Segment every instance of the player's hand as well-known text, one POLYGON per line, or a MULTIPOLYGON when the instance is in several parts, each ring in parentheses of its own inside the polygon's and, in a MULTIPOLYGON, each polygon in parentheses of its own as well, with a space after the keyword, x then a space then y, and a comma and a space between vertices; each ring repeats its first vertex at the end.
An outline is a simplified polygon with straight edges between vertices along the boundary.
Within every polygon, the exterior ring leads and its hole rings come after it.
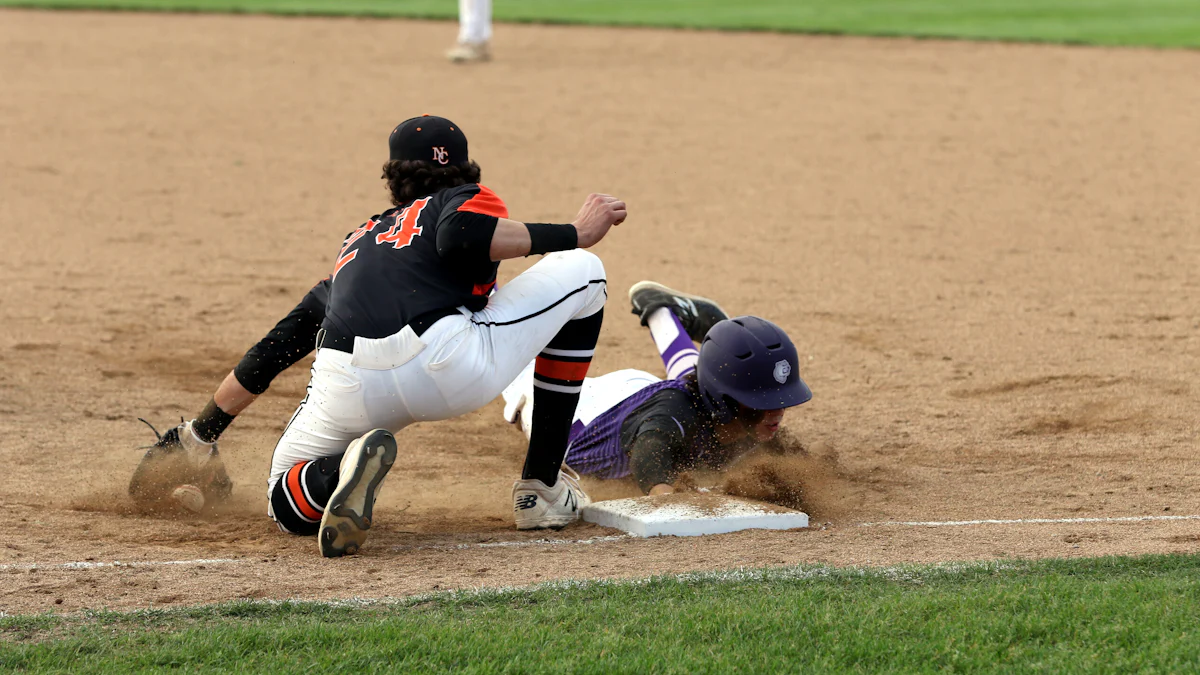
POLYGON ((588 197, 576 218, 572 223, 576 228, 579 248, 588 248, 599 242, 607 233, 612 226, 621 224, 626 218, 627 210, 624 202, 610 195, 592 193, 588 197))

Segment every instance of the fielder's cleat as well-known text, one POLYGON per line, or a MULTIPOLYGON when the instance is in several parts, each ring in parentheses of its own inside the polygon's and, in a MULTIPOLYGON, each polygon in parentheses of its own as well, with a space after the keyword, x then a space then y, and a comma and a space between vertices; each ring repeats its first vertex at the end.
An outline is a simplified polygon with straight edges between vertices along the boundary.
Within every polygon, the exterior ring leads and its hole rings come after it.
POLYGON ((367 530, 371 527, 373 507, 379 490, 397 455, 397 446, 394 436, 386 430, 376 429, 352 442, 343 456, 340 466, 338 485, 330 497, 320 524, 319 547, 323 556, 330 558, 356 554, 367 538, 367 530))
POLYGON ((490 50, 490 46, 488 42, 482 42, 478 43, 459 43, 446 52, 446 56, 452 63, 485 62, 491 60, 490 50))
POLYGON ((728 318, 726 312, 715 302, 706 298, 681 292, 651 281, 641 281, 631 287, 629 293, 633 313, 641 316, 641 325, 646 326, 651 314, 659 308, 667 307, 679 318, 691 339, 695 342, 702 342, 708 331, 717 323, 728 318))
POLYGON ((525 479, 514 482, 513 490, 514 510, 517 529, 524 530, 550 528, 560 529, 580 518, 582 508, 590 504, 591 500, 579 485, 579 475, 565 465, 559 473, 558 479, 553 487, 547 487, 542 481, 535 479, 525 479))

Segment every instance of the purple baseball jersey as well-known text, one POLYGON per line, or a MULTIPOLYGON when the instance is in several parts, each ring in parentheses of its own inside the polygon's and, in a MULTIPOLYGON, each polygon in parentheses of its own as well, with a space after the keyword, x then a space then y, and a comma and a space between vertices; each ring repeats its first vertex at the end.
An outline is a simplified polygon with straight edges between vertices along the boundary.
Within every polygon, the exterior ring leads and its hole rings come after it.
POLYGON ((571 430, 565 463, 580 473, 606 479, 627 477, 631 473, 628 448, 636 435, 637 429, 625 429, 625 424, 636 411, 643 420, 651 417, 668 418, 677 428, 690 460, 698 460, 715 445, 712 425, 701 423, 699 407, 687 382, 679 379, 667 379, 644 387, 594 419, 586 426, 577 420, 571 430), (638 409, 649 403, 645 410, 638 409), (671 391, 665 396, 659 395, 671 391))

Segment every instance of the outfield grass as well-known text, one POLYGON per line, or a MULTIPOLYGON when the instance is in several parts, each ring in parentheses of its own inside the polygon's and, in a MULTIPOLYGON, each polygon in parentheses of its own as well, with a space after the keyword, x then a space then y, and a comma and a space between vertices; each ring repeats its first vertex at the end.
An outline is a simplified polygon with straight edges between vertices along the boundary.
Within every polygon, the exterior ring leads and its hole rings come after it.
MULTIPOLYGON (((498 21, 602 24, 873 35, 895 35, 1173 47, 1200 47, 1200 6, 1196 0, 498 0, 493 8, 498 21)), ((0 0, 0 6, 195 11, 456 18, 457 0, 0 0)))
POLYGON ((20 669, 89 672, 206 668, 245 672, 360 671, 665 672, 850 672, 966 670, 1029 672, 1195 672, 1200 667, 1200 556, 1175 555, 882 569, 805 567, 661 578, 638 582, 589 582, 545 585, 528 589, 444 593, 389 603, 332 606, 323 604, 246 602, 197 608, 59 617, 49 615, 0 618, 0 670, 20 669))

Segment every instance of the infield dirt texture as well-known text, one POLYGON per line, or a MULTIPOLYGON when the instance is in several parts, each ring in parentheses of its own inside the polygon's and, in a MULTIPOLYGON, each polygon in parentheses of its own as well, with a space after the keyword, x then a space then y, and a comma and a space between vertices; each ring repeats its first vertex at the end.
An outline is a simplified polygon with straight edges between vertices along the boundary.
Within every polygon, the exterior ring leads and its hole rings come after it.
MULTIPOLYGON (((951 527, 858 526, 865 522, 1200 515, 1197 414, 1200 405, 1200 123, 1200 52, 504 25, 497 27, 494 64, 463 69, 442 60, 455 25, 406 21, 33 12, 0 10, 0 229, 0 315, 0 611, 13 612, 194 603, 239 598, 391 596, 448 588, 805 562, 863 564, 1200 550, 1200 520, 951 527), (313 540, 282 535, 264 515, 268 455, 307 383, 307 360, 286 374, 220 441, 236 485, 234 507, 214 517, 177 519, 133 513, 123 488, 151 435, 137 416, 164 427, 197 411, 241 354, 330 270, 343 235, 388 205, 379 175, 387 132, 400 120, 428 111, 462 123, 488 185, 525 221, 565 221, 592 190, 627 198, 631 218, 596 249, 608 268, 611 301, 593 373, 628 367, 661 371, 651 340, 626 309, 625 290, 645 277, 718 299, 730 310, 772 318, 795 338, 814 398, 784 421, 816 457, 806 499, 821 530, 554 545, 476 546, 539 539, 512 530, 509 491, 523 456, 523 438, 501 422, 498 403, 459 420, 407 429, 368 545, 359 557, 323 561, 313 540), (217 560, 161 566, 62 568, 64 562, 217 560)), ((597 497, 628 496, 632 485, 585 482, 597 497)), ((552 536, 584 540, 615 533, 578 525, 552 536)), ((502 282, 529 263, 502 265, 502 282)))

